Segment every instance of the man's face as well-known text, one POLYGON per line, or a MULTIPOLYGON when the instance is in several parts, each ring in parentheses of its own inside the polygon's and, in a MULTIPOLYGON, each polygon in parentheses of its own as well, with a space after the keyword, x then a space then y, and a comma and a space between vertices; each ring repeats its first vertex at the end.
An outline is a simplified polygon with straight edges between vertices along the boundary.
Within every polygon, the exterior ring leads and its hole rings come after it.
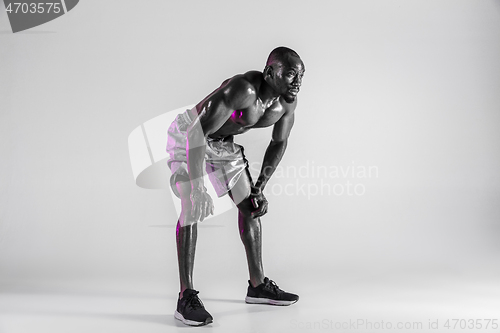
POLYGON ((287 103, 291 103, 294 102, 299 91, 302 83, 302 79, 305 71, 305 67, 303 63, 299 57, 292 56, 288 56, 285 61, 282 62, 280 67, 276 68, 277 70, 275 73, 275 79, 276 91, 284 98, 287 103))

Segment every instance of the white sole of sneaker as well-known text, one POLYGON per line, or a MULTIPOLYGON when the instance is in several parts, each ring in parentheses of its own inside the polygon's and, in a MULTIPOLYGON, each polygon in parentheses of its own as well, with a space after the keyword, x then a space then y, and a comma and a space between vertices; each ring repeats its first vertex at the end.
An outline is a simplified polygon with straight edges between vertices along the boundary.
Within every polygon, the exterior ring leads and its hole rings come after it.
POLYGON ((297 302, 297 300, 293 301, 277 300, 270 299, 264 298, 257 298, 246 296, 245 301, 246 303, 253 304, 263 304, 276 305, 285 306, 293 304, 297 302))
POLYGON ((189 320, 184 318, 183 315, 176 310, 174 314, 174 317, 179 320, 183 322, 185 324, 191 326, 199 326, 208 324, 213 322, 211 320, 207 320, 207 322, 200 322, 189 320))

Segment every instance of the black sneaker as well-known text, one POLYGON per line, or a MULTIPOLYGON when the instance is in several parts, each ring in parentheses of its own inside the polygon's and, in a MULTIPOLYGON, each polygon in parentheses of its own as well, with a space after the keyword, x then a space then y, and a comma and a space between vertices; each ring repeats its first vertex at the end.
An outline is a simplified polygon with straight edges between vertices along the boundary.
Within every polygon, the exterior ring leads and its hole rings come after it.
MULTIPOLYGON (((197 295, 200 292, 192 289, 186 289, 183 293, 183 298, 178 300, 177 306, 177 310, 175 312, 174 317, 182 322, 187 325, 195 326, 199 326, 208 324, 213 322, 213 318, 205 309, 203 304, 197 295)), ((179 295, 180 298, 180 292, 179 295)))
POLYGON ((254 288, 249 281, 249 285, 247 295, 245 299, 246 303, 257 304, 284 305, 290 305, 297 302, 300 296, 294 294, 288 293, 282 290, 277 286, 275 282, 265 277, 264 281, 265 282, 254 288))

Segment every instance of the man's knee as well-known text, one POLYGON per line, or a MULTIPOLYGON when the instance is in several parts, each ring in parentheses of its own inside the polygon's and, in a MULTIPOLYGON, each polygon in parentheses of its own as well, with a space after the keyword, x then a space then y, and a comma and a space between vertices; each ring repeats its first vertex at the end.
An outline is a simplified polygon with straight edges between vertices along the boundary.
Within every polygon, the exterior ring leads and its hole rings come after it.
POLYGON ((247 197, 247 198, 241 201, 237 206, 239 210, 240 213, 245 217, 251 217, 251 214, 255 209, 249 197, 247 197))
POLYGON ((181 203, 181 212, 179 218, 178 224, 182 227, 191 225, 197 223, 194 219, 192 215, 192 202, 190 197, 191 191, 191 184, 189 179, 185 180, 184 179, 176 182, 177 189, 180 195, 181 203))
POLYGON ((190 226, 194 224, 198 223, 198 221, 195 221, 193 217, 192 217, 190 213, 188 214, 181 213, 181 215, 179 218, 178 223, 179 227, 183 227, 190 226))
POLYGON ((195 226, 196 222, 197 224, 198 222, 191 218, 185 218, 181 215, 178 220, 177 225, 177 230, 184 229, 184 227, 186 227, 195 226))
POLYGON ((179 218, 179 223, 181 227, 186 226, 188 226, 198 222, 194 218, 192 212, 193 212, 192 207, 192 202, 189 195, 186 197, 181 197, 181 212, 179 218))

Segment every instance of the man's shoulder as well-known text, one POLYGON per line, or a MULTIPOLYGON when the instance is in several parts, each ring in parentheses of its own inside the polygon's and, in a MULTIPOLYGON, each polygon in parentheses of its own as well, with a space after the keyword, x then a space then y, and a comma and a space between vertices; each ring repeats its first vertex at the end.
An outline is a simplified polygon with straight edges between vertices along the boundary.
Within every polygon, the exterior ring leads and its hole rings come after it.
POLYGON ((237 88, 244 90, 258 91, 258 89, 263 80, 262 73, 258 71, 248 71, 247 73, 241 74, 236 75, 227 81, 226 87, 237 88))
POLYGON ((223 85, 222 89, 225 96, 230 99, 238 99, 238 100, 251 98, 255 99, 261 83, 262 81, 262 73, 257 71, 250 71, 243 74, 236 75, 227 81, 227 83, 223 85))
POLYGON ((241 75, 251 84, 253 85, 260 86, 261 83, 262 85, 263 80, 263 76, 262 72, 254 70, 253 71, 249 71, 241 75))

